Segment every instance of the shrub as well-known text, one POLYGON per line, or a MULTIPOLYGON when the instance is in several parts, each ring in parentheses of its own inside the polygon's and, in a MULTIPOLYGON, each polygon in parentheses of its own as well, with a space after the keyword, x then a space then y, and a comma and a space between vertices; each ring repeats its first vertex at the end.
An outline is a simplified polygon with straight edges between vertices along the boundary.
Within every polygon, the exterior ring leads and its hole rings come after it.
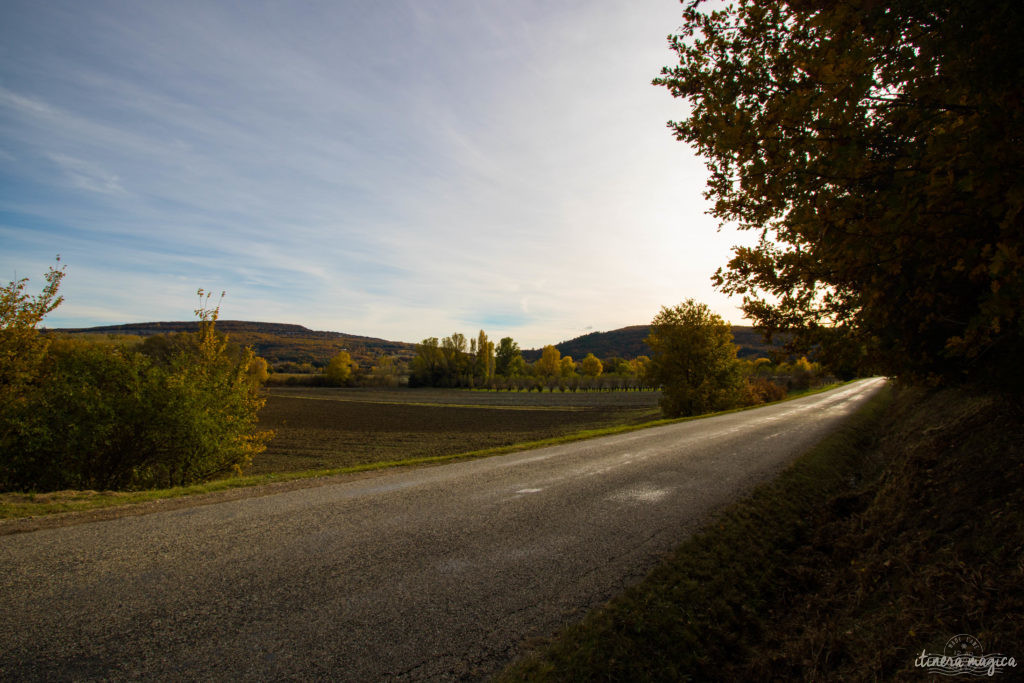
POLYGON ((787 391, 785 387, 764 377, 749 378, 743 390, 742 405, 756 405, 781 400, 787 396, 787 391))
POLYGON ((254 355, 249 348, 236 355, 232 353, 226 336, 217 334, 214 327, 218 311, 201 308, 196 312, 201 318, 200 329, 189 348, 174 355, 166 365, 153 367, 152 377, 158 390, 147 396, 143 412, 153 418, 153 427, 145 431, 148 462, 139 474, 139 485, 181 485, 232 472, 240 473, 263 448, 271 433, 255 433, 258 413, 265 401, 257 392, 258 386, 248 371, 254 355))
POLYGON ((199 333, 175 336, 172 344, 157 343, 133 347, 66 338, 44 340, 34 326, 20 334, 42 349, 40 358, 18 385, 8 382, 4 387, 7 398, 0 413, 0 488, 6 490, 125 489, 186 484, 233 471, 241 471, 272 434, 255 432, 258 410, 264 404, 249 368, 254 358, 250 349, 231 349, 226 338, 214 331, 218 310, 206 308, 207 297, 196 311, 200 318, 199 333))
POLYGON ((123 354, 119 348, 66 339, 52 341, 33 381, 25 386, 15 409, 6 415, 2 426, 4 450, 0 473, 4 489, 33 490, 120 488, 128 484, 139 449, 137 427, 140 422, 139 408, 146 362, 140 356, 123 354))

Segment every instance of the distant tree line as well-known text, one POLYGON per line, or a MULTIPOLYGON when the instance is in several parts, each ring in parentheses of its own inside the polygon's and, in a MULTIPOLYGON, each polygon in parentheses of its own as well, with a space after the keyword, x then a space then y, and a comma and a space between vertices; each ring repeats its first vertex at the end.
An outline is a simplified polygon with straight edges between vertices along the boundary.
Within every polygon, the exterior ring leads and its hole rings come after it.
POLYGON ((653 320, 645 345, 653 352, 630 360, 617 357, 599 359, 591 352, 578 362, 552 345, 544 346, 535 362, 526 361, 517 343, 510 337, 502 338, 495 347, 482 329, 474 340, 459 333, 440 339, 431 336, 418 344, 409 368, 410 387, 443 387, 519 391, 591 391, 663 389, 662 406, 666 416, 691 415, 778 400, 793 392, 833 379, 819 364, 804 357, 793 359, 739 358, 730 326, 705 306, 689 300, 672 309, 666 308, 653 320))
MULTIPOLYGON (((616 356, 600 359, 590 352, 578 362, 552 345, 544 346, 535 362, 528 361, 512 337, 503 337, 496 345, 482 329, 474 339, 457 332, 445 338, 429 337, 418 344, 408 366, 384 354, 368 369, 359 366, 345 350, 335 355, 322 370, 310 366, 308 374, 271 376, 271 383, 342 387, 395 386, 461 388, 507 391, 596 391, 665 389, 670 395, 679 378, 671 369, 680 363, 690 363, 687 372, 692 377, 702 363, 705 368, 715 365, 729 370, 706 381, 726 385, 715 398, 708 396, 682 407, 667 407, 666 414, 688 414, 777 400, 794 391, 803 390, 828 378, 821 366, 802 357, 794 359, 738 358, 730 327, 719 319, 693 333, 695 321, 664 318, 665 310, 651 326, 644 345, 655 350, 654 358, 644 355, 630 360, 616 356), (718 359, 705 354, 708 330, 716 329, 718 359)), ((698 320, 711 315, 705 308, 690 301, 680 307, 698 309, 698 320)))
POLYGON ((476 338, 467 341, 463 334, 457 333, 439 340, 435 337, 424 339, 417 347, 409 369, 409 386, 453 387, 524 391, 577 391, 652 388, 647 381, 647 357, 643 356, 629 361, 619 358, 600 360, 591 353, 577 363, 571 356, 563 356, 555 346, 549 345, 544 347, 539 358, 532 363, 525 360, 518 344, 510 337, 503 337, 496 346, 482 329, 476 338))
POLYGON ((279 363, 275 365, 267 383, 271 385, 288 385, 346 387, 396 387, 404 383, 408 376, 408 365, 395 356, 384 354, 377 356, 369 367, 364 367, 345 349, 334 354, 324 365, 320 366, 310 363, 279 363))

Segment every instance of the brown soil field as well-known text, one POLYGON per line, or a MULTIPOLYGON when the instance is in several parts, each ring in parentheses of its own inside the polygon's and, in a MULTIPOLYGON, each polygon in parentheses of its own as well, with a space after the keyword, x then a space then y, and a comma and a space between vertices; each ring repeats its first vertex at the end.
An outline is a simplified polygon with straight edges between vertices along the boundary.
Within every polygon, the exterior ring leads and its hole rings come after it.
POLYGON ((327 398, 334 400, 430 405, 550 408, 568 408, 651 409, 656 408, 661 395, 660 391, 554 391, 495 391, 435 388, 343 388, 294 386, 290 387, 274 387, 269 390, 272 396, 292 397, 327 398))
POLYGON ((656 392, 616 392, 569 394, 554 393, 480 392, 449 390, 397 390, 387 391, 304 388, 273 390, 260 416, 260 428, 274 430, 276 434, 264 453, 257 456, 247 473, 258 474, 336 468, 376 462, 449 455, 566 435, 583 430, 648 421, 659 418, 656 392))

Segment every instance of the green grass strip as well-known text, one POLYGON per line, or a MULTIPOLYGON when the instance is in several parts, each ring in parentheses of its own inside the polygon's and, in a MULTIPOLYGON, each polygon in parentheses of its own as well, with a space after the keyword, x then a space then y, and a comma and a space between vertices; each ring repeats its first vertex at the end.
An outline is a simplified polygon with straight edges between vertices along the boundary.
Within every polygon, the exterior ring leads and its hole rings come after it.
POLYGON ((296 480, 318 478, 410 466, 435 465, 461 460, 477 459, 627 432, 682 421, 678 420, 657 420, 635 425, 623 425, 582 431, 551 438, 452 454, 367 463, 338 468, 236 477, 187 486, 132 492, 119 492, 71 491, 47 493, 12 493, 0 494, 0 520, 76 511, 82 511, 161 500, 296 480))

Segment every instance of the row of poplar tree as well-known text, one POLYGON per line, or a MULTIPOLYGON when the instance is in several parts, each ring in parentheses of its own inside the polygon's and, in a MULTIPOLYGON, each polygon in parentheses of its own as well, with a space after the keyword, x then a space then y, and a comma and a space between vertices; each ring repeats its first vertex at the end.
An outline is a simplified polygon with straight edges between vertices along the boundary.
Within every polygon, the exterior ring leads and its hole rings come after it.
POLYGON ((577 363, 571 356, 563 356, 554 345, 545 346, 539 359, 531 363, 525 360, 517 343, 510 337, 503 337, 496 346, 482 329, 476 338, 467 339, 461 332, 442 339, 430 337, 418 344, 409 368, 409 386, 458 387, 505 389, 598 389, 645 388, 649 360, 645 355, 630 361, 616 359, 613 367, 608 367, 591 353, 577 363))

